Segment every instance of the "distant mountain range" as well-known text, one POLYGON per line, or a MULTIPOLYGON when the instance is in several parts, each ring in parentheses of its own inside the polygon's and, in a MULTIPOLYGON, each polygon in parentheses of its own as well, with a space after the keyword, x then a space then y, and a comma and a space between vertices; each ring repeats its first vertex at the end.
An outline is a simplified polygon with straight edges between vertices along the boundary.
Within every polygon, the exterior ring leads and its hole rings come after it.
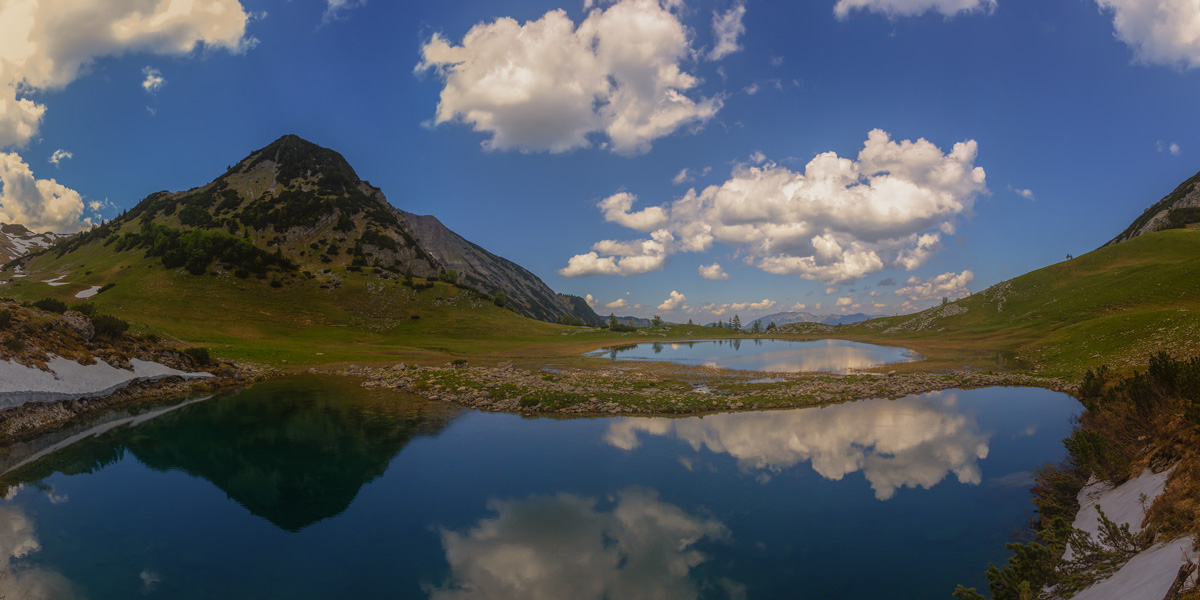
POLYGON ((772 322, 779 326, 787 324, 804 322, 831 325, 836 325, 856 323, 872 318, 864 313, 819 315, 802 311, 790 311, 767 315, 744 324, 744 327, 753 327, 754 322, 758 322, 763 329, 772 322))
POLYGON ((38 250, 48 248, 58 240, 67 236, 50 232, 36 233, 19 224, 0 224, 0 265, 5 264, 17 258, 38 250))
MULTIPOLYGON (((61 256, 97 242, 118 250, 146 249, 146 256, 161 256, 163 265, 199 274, 228 270, 244 277, 248 271, 265 278, 268 270, 287 265, 312 272, 332 267, 377 269, 429 279, 438 278, 469 287, 491 296, 503 292, 506 306, 520 315, 544 321, 570 321, 598 325, 604 321, 583 301, 555 293, 535 274, 463 238, 432 216, 416 215, 393 207, 380 189, 363 180, 340 154, 290 134, 251 154, 206 185, 181 192, 156 192, 111 222, 62 242, 53 249, 61 256), (208 239, 195 238, 197 231, 204 232, 208 239)), ((16 247, 48 247, 47 242, 19 236, 16 247)))

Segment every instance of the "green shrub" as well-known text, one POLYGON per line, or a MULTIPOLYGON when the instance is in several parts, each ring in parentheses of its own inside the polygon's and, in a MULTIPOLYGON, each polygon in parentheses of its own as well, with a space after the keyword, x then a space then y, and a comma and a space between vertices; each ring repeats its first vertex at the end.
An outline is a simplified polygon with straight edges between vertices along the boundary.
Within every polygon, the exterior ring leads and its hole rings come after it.
POLYGON ((6 329, 10 327, 12 322, 13 316, 13 312, 9 309, 0 310, 0 329, 6 329))
POLYGON ((95 305, 89 302, 82 303, 77 303, 70 306, 70 309, 79 312, 84 315, 90 317, 95 314, 95 305))
POLYGON ((94 327, 96 336, 115 339, 121 337, 129 328, 129 323, 121 319, 110 315, 100 314, 92 317, 91 320, 94 327))
POLYGON ((33 306, 45 311, 61 314, 67 310, 67 305, 63 302, 59 300, 50 298, 44 298, 33 303, 33 306))
POLYGON ((507 303, 507 298, 504 292, 497 292, 493 300, 494 304, 499 307, 505 307, 507 303))
POLYGON ((208 349, 200 347, 191 347, 183 350, 183 353, 191 359, 196 364, 200 366, 205 366, 211 363, 211 358, 208 349))
POLYGON ((108 283, 101 287, 97 292, 97 294, 102 293, 108 290, 113 288, 117 284, 113 283, 108 283))
POLYGON ((283 283, 280 280, 276 279, 272 279, 269 284, 271 288, 279 288, 283 287, 283 283))

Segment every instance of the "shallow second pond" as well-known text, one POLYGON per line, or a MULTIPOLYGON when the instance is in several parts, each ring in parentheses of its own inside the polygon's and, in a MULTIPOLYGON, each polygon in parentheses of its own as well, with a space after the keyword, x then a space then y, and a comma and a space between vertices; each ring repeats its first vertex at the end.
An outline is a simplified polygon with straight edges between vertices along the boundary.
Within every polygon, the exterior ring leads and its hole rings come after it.
MULTIPOLYGON (((1003 562, 1011 533, 1026 524, 1032 470, 1063 455, 1061 444, 1080 405, 1065 395, 1038 389, 992 389, 940 392, 891 401, 875 400, 817 408, 685 418, 548 419, 466 411, 412 397, 366 390, 334 378, 296 377, 157 409, 44 453, 0 476, 0 565, 11 572, 2 584, 9 598, 623 598, 718 598, 946 598, 957 583, 980 586, 987 562, 1003 562)), ((14 451, 34 457, 38 444, 14 451)))
POLYGON ((908 349, 831 339, 815 341, 800 341, 773 339, 731 339, 727 340, 701 340, 681 342, 653 342, 613 347, 589 352, 587 356, 608 357, 614 360, 656 361, 744 370, 782 372, 825 372, 842 373, 894 363, 918 360, 919 356, 908 349))

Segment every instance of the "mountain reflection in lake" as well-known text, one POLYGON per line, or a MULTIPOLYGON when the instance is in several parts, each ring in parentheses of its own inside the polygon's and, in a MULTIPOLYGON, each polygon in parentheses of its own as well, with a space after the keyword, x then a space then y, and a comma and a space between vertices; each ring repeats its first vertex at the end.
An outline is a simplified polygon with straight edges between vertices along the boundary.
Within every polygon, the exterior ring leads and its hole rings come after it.
POLYGON ((885 364, 918 360, 918 355, 906 349, 832 339, 809 342, 771 339, 730 339, 726 340, 703 340, 680 342, 654 342, 619 346, 588 352, 587 356, 607 357, 613 360, 657 361, 735 369, 780 372, 823 372, 846 373, 852 370, 870 368, 885 364))
POLYGON ((358 598, 605 599, 797 598, 910 598, 945 597, 955 584, 981 585, 979 565, 1003 561, 1010 531, 1021 527, 1029 509, 1029 472, 1057 458, 1078 404, 1065 395, 1030 388, 952 391, 889 401, 870 401, 819 408, 681 418, 552 419, 470 411, 328 378, 297 376, 109 422, 65 447, 48 448, 0 477, 0 565, 11 572, 0 591, 28 598, 358 598), (872 578, 860 577, 862 564, 872 564, 872 578))

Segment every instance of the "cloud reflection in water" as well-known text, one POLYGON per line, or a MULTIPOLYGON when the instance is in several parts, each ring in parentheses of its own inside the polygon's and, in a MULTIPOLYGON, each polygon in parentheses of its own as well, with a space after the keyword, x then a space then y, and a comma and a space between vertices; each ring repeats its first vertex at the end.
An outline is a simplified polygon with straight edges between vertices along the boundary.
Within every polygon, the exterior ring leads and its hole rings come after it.
MULTIPOLYGON (((517 600, 598 599, 602 598, 684 600, 698 597, 700 587, 690 576, 692 569, 708 559, 696 546, 703 541, 725 541, 730 533, 720 521, 688 514, 677 506, 660 501, 655 491, 634 488, 619 492, 610 507, 593 499, 565 493, 551 497, 535 496, 523 500, 491 501, 488 506, 497 516, 483 519, 464 533, 442 530, 442 541, 452 573, 444 587, 427 590, 433 599, 517 600)), ((720 585, 728 591, 739 587, 727 580, 720 585)))
POLYGON ((939 392, 895 400, 871 400, 825 407, 782 411, 722 414, 679 419, 659 418, 631 418, 615 420, 605 435, 608 444, 630 451, 640 446, 639 433, 680 439, 697 451, 704 448, 714 453, 732 455, 744 471, 780 472, 807 460, 819 475, 834 481, 861 470, 879 500, 888 500, 900 486, 931 488, 952 472, 961 484, 980 484, 981 472, 978 461, 987 457, 990 434, 981 433, 975 417, 961 410, 954 392, 939 392))

